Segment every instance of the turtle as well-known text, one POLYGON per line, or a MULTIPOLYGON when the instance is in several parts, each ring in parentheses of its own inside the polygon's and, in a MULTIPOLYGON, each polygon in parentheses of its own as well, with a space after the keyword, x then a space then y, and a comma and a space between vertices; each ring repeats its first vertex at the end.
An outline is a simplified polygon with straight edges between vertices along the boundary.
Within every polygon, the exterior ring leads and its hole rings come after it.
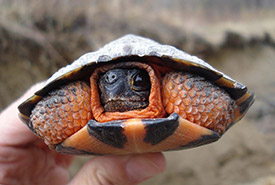
POLYGON ((85 54, 71 64, 60 69, 47 80, 44 86, 29 98, 19 105, 19 116, 32 132, 42 139, 52 149, 62 153, 76 155, 114 155, 165 151, 185 149, 199 146, 217 141, 228 129, 242 118, 253 103, 255 98, 254 93, 248 90, 246 86, 219 71, 201 59, 169 45, 164 45, 150 39, 138 35, 128 34, 109 43, 96 51, 85 54))

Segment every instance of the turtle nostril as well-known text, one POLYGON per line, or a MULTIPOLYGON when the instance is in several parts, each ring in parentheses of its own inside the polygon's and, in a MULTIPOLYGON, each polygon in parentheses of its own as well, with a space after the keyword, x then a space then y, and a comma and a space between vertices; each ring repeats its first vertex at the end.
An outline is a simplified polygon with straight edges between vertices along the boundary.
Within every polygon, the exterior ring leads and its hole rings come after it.
POLYGON ((116 82, 118 78, 117 74, 113 73, 115 72, 110 71, 105 74, 105 79, 106 83, 111 84, 116 82))

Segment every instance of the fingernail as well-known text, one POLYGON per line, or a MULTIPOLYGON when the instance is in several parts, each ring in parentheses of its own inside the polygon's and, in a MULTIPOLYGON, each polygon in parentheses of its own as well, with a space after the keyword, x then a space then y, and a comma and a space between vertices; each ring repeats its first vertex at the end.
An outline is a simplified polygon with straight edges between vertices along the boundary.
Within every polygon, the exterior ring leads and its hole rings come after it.
POLYGON ((130 158, 126 165, 126 169, 131 179, 136 182, 140 182, 145 180, 151 177, 164 171, 165 167, 165 160, 162 154, 157 153, 153 153, 151 154, 147 154, 137 155, 130 158))

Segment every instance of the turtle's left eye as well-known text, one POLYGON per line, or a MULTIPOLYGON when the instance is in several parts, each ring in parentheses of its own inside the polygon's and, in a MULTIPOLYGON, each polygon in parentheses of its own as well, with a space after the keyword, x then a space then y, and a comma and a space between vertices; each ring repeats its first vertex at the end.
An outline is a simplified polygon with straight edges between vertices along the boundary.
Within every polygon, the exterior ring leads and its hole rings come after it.
POLYGON ((150 89, 150 78, 147 72, 142 70, 143 71, 137 71, 133 76, 131 80, 132 82, 132 89, 136 91, 145 91, 149 89, 150 89))

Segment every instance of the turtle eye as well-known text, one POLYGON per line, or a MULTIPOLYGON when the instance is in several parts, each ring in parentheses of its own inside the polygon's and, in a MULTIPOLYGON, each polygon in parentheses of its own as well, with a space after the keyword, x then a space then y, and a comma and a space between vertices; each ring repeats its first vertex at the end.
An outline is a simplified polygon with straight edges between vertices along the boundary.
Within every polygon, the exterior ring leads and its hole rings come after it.
POLYGON ((136 91, 145 91, 149 89, 150 87, 150 79, 148 73, 145 71, 139 71, 133 75, 132 80, 132 89, 136 91))

